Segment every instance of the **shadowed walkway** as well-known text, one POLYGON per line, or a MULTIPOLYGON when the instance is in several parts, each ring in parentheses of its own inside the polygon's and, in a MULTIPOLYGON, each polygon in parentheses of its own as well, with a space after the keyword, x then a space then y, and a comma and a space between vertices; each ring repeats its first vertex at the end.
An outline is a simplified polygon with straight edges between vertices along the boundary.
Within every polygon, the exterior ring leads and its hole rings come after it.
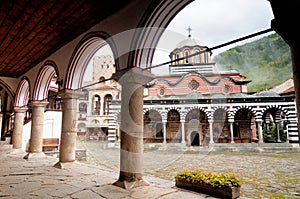
POLYGON ((0 197, 10 199, 17 198, 15 199, 41 198, 45 199, 62 198, 69 199, 73 198, 80 199, 95 199, 99 198, 116 199, 122 198, 127 199, 134 198, 153 199, 157 198, 162 199, 170 199, 181 198, 190 199, 213 198, 205 195, 193 193, 175 188, 172 182, 151 177, 144 177, 152 185, 148 186, 138 187, 131 190, 125 190, 110 184, 117 180, 118 172, 104 166, 97 166, 77 162, 64 169, 58 169, 52 166, 59 160, 49 155, 45 158, 24 160, 23 158, 26 153, 11 154, 11 150, 0 151, 0 197))

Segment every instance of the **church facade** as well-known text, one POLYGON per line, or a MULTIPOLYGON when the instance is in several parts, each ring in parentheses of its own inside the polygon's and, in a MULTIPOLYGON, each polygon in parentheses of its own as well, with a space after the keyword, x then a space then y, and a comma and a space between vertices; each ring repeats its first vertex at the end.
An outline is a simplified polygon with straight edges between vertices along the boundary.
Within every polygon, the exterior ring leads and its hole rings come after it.
MULTIPOLYGON (((266 90, 253 94, 247 94, 247 84, 251 82, 246 80, 246 77, 233 70, 231 71, 220 71, 215 69, 215 63, 211 62, 210 53, 206 47, 201 45, 199 41, 190 37, 179 43, 176 48, 170 54, 170 58, 172 62, 169 66, 169 75, 163 76, 156 76, 156 78, 145 86, 144 107, 144 143, 181 143, 188 146, 205 146, 214 143, 241 143, 288 142, 298 146, 298 136, 295 98, 293 95, 281 96, 275 92, 266 90), (194 56, 189 56, 193 54, 197 54, 194 56)), ((120 130, 120 100, 112 100, 111 107, 108 134, 108 139, 111 143, 115 142, 120 130)))
MULTIPOLYGON (((211 60, 211 54, 208 48, 204 46, 197 40, 190 37, 180 42, 170 54, 171 63, 169 67, 169 75, 158 76, 152 81, 145 85, 144 94, 144 143, 166 144, 171 143, 180 143, 187 146, 207 146, 214 143, 240 143, 287 142, 298 146, 298 132, 295 99, 295 95, 282 95, 270 90, 266 90, 253 94, 248 94, 247 84, 251 82, 235 70, 223 71, 216 69, 215 64, 211 60)), ((84 82, 87 87, 83 89, 84 95, 77 102, 78 111, 76 124, 78 131, 77 135, 84 135, 87 140, 105 140, 112 146, 120 139, 121 86, 116 81, 112 80, 93 85, 93 82, 109 79, 115 70, 112 56, 102 55, 93 58, 93 68, 92 79, 84 82)))

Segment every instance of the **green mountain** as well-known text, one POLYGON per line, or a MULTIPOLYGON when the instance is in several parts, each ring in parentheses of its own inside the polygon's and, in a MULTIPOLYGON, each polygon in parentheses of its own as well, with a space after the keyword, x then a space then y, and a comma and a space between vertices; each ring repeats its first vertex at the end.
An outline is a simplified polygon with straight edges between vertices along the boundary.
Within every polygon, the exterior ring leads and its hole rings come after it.
POLYGON ((283 82, 292 77, 292 65, 290 53, 290 48, 279 35, 275 33, 262 38, 252 42, 239 46, 235 47, 217 55, 212 59, 216 63, 216 67, 223 70, 236 70, 242 75, 246 76, 248 80, 252 80, 252 82, 248 84, 248 92, 257 92, 262 90, 271 88, 283 82))

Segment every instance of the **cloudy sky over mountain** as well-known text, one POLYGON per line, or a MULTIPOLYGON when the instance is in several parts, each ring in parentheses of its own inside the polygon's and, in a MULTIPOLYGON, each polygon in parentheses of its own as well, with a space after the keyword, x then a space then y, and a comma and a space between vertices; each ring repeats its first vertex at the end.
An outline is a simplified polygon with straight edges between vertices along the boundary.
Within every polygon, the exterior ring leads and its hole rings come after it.
MULTIPOLYGON (((171 22, 162 36, 158 45, 153 61, 153 65, 155 65, 170 61, 169 54, 176 46, 179 42, 187 38, 188 34, 188 27, 192 28, 191 33, 192 38, 198 39, 203 46, 207 46, 211 48, 224 43, 261 31, 270 28, 271 21, 274 17, 272 11, 271 6, 268 0, 195 0, 195 1, 186 6, 183 10, 179 12, 175 18, 171 22)), ((265 34, 232 45, 217 49, 213 51, 213 56, 219 53, 238 45, 253 41, 267 35, 265 34)), ((168 73, 168 66, 164 66, 151 70, 157 74, 164 74, 168 73)), ((112 53, 106 46, 96 54, 103 54, 112 53)))
MULTIPOLYGON (((271 6, 268 0, 196 0, 180 11, 169 25, 166 32, 162 37, 152 63, 157 64, 169 61, 168 53, 183 39, 188 37, 188 27, 192 27, 191 36, 200 41, 202 45, 207 46, 211 48, 216 46, 242 37, 270 28, 271 21, 274 17, 272 11, 271 6)), ((260 36, 222 48, 213 51, 213 56, 235 46, 255 40, 267 35, 265 34, 260 36)))

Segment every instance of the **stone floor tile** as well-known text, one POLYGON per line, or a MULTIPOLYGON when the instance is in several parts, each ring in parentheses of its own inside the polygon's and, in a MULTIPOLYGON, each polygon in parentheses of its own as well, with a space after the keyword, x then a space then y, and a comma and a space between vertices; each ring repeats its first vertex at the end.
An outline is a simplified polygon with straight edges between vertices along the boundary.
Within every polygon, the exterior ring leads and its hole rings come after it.
POLYGON ((166 195, 172 193, 176 191, 175 189, 167 188, 161 188, 153 186, 144 186, 142 187, 138 187, 131 190, 131 194, 129 195, 133 198, 138 199, 155 199, 160 197, 161 196, 166 195))
POLYGON ((74 199, 101 199, 105 198, 96 193, 90 190, 84 190, 82 191, 81 191, 71 195, 70 197, 74 199))
POLYGON ((126 190, 116 186, 112 185, 103 185, 105 186, 94 187, 93 186, 92 191, 96 192, 98 194, 107 199, 119 199, 124 198, 124 197, 129 195, 130 193, 130 191, 126 190))

